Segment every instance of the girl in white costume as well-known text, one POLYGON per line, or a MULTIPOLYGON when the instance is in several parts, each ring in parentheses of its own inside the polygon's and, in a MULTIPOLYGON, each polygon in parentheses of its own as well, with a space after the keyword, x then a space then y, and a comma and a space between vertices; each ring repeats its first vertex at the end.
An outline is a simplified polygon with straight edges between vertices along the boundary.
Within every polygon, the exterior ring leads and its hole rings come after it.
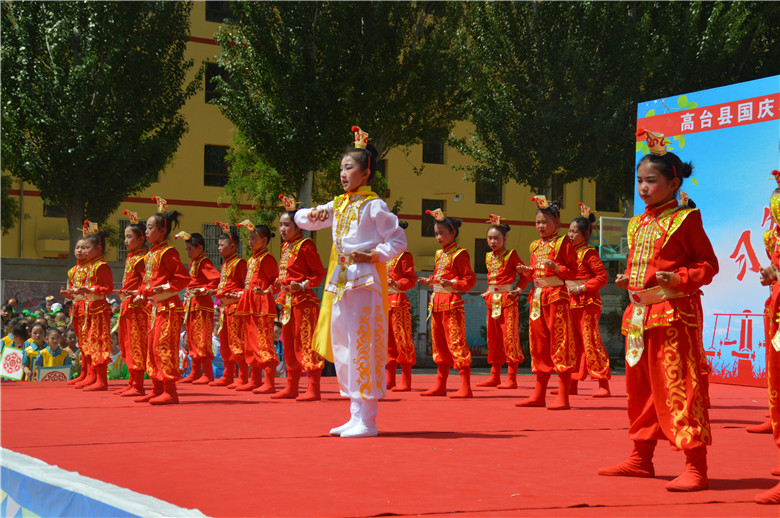
POLYGON ((378 152, 368 141, 368 134, 355 127, 355 147, 347 150, 342 157, 340 169, 341 182, 346 192, 331 202, 313 209, 300 209, 295 216, 295 223, 302 229, 317 230, 332 226, 334 243, 328 269, 327 281, 313 346, 322 355, 335 363, 341 395, 350 398, 350 421, 329 431, 343 437, 369 437, 377 435, 376 419, 378 400, 385 396, 385 370, 387 351, 387 274, 386 263, 404 251, 407 243, 403 229, 399 227, 397 218, 368 185, 375 172, 378 152))

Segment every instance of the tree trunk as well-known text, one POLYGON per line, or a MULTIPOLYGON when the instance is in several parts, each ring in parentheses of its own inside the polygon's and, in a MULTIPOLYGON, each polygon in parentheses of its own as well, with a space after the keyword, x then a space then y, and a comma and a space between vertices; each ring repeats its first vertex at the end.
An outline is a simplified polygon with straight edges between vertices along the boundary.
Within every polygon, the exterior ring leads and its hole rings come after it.
MULTIPOLYGON (((312 195, 314 171, 309 171, 306 176, 306 178, 299 192, 298 198, 299 198, 301 208, 307 208, 312 207, 312 195)), ((310 231, 303 231, 304 236, 308 237, 312 236, 310 231)))
POLYGON ((74 251, 76 244, 83 236, 82 230, 85 218, 85 211, 83 201, 81 196, 77 194, 71 201, 69 205, 65 208, 68 225, 70 246, 69 255, 69 260, 70 264, 75 264, 75 258, 74 251))

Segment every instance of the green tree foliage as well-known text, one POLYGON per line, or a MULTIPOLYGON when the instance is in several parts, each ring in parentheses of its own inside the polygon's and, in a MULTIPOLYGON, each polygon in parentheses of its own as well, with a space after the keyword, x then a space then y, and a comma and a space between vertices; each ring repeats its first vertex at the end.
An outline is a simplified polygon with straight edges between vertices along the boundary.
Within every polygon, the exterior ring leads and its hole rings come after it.
POLYGON ((221 47, 220 64, 230 76, 229 81, 218 79, 222 112, 237 126, 239 133, 232 159, 228 196, 267 206, 278 204, 277 193, 298 193, 303 203, 309 204, 312 191, 316 200, 327 199, 338 190, 335 174, 340 153, 352 139, 350 128, 354 123, 368 131, 381 156, 390 148, 420 143, 426 138, 445 138, 462 113, 458 76, 458 62, 452 48, 462 9, 459 4, 427 2, 233 2, 236 25, 224 25, 216 37, 221 47), (313 174, 325 170, 332 180, 313 174))
POLYGON ((780 70, 780 7, 777 3, 717 2, 523 2, 519 3, 469 3, 458 40, 460 53, 464 58, 464 86, 468 94, 467 110, 476 130, 470 138, 453 142, 461 151, 473 157, 477 163, 468 172, 506 181, 511 180, 544 190, 552 173, 561 174, 566 182, 582 178, 594 179, 628 196, 632 191, 636 102, 774 75, 780 70))
POLYGON ((0 216, 2 228, 2 234, 5 235, 13 228, 20 217, 19 213, 20 209, 18 201, 9 194, 13 181, 12 176, 3 174, 1 179, 2 197, 0 200, 0 208, 2 212, 0 216))
POLYGON ((4 169, 36 186, 47 203, 62 208, 67 216, 72 245, 85 218, 102 223, 127 196, 138 192, 152 183, 172 158, 187 127, 179 109, 200 88, 200 74, 188 84, 186 76, 194 64, 185 58, 185 47, 189 34, 190 4, 183 2, 2 2, 2 160, 4 169))

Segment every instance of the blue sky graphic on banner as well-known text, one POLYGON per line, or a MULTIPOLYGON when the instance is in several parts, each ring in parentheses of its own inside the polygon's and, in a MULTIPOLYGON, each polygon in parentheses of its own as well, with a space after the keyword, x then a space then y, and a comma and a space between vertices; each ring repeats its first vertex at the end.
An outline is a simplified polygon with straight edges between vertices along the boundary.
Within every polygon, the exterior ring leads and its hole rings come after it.
MULTIPOLYGON (((780 75, 762 79, 640 103, 637 112, 637 127, 665 134, 669 141, 668 150, 694 165, 693 178, 686 179, 682 188, 701 210, 704 227, 718 257, 720 271, 711 285, 704 287, 702 300, 704 315, 703 341, 712 369, 712 381, 763 386, 766 372, 763 313, 770 289, 760 286, 758 268, 769 264, 763 241, 763 232, 775 227, 768 208, 770 195, 777 185, 771 174, 772 170, 780 169, 780 75)), ((647 144, 637 141, 636 162, 647 152, 647 144)), ((635 215, 644 212, 644 204, 635 191, 635 215)))

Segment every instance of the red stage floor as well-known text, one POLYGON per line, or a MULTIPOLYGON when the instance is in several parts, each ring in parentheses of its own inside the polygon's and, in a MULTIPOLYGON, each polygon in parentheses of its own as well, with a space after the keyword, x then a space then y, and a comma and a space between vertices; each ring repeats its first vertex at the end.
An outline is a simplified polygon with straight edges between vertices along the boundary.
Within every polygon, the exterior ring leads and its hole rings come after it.
MULTIPOLYGON (((769 470, 778 465, 778 451, 770 435, 747 434, 743 427, 765 420, 767 400, 766 389, 720 385, 711 385, 714 446, 709 450, 711 490, 691 494, 667 493, 663 485, 682 471, 684 456, 660 444, 656 456, 657 479, 597 477, 596 468, 623 460, 629 453, 623 377, 613 379, 613 398, 600 400, 590 398, 596 382, 581 383, 581 395, 572 398, 574 410, 557 412, 536 408, 515 408, 512 403, 531 392, 533 378, 523 375, 519 390, 475 389, 475 399, 422 398, 418 392, 432 384, 433 376, 414 376, 414 393, 393 393, 379 405, 379 438, 353 440, 329 437, 326 431, 348 418, 348 403, 337 395, 335 379, 323 379, 324 400, 314 403, 299 403, 211 387, 181 385, 179 405, 155 407, 105 393, 89 393, 50 383, 3 383, 0 392, 2 400, 2 446, 72 471, 215 516, 375 516, 388 515, 475 516, 778 516, 780 509, 753 504, 755 494, 778 483, 769 470)), ((458 375, 449 378, 453 390, 458 375)))

